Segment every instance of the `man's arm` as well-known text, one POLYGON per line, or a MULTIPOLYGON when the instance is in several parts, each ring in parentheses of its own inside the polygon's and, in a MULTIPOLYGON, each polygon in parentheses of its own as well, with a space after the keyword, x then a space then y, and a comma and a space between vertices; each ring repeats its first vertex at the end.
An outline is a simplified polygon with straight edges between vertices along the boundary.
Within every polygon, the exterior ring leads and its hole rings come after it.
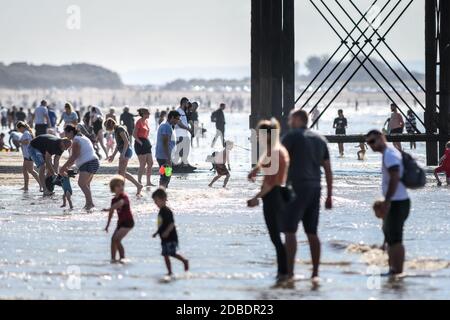
POLYGON ((47 168, 47 171, 52 174, 50 175, 55 175, 55 173, 52 161, 52 155, 47 152, 45 154, 45 164, 47 168))
POLYGON ((325 160, 322 165, 324 169, 327 187, 327 197, 325 205, 326 209, 331 209, 332 207, 332 196, 333 182, 333 178, 330 160, 325 160))

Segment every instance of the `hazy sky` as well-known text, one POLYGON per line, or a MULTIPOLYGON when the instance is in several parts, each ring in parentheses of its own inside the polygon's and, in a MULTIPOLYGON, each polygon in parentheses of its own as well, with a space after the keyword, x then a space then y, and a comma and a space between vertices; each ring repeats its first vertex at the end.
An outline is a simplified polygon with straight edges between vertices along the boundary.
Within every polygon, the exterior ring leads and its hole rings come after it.
MULTIPOLYGON (((77 62, 85 62, 98 64, 122 73, 137 70, 167 68, 224 67, 249 66, 250 60, 250 0, 56 0, 0 0, 0 61, 7 63, 18 61, 24 61, 39 64, 44 63, 59 64, 77 62), (70 30, 65 26, 69 16, 66 11, 70 5, 78 5, 81 10, 81 30, 70 30)), ((312 6, 308 0, 296 0, 296 59, 303 62, 308 55, 331 53, 339 44, 338 40, 312 6)), ((416 62, 423 59, 423 0, 415 0, 412 6, 401 20, 388 38, 388 42, 403 59, 416 62)), ((363 8, 367 7, 369 2, 364 0, 353 0, 363 8)), ((334 7, 333 11, 338 12, 334 0, 324 0, 334 7)), ((342 0, 343 5, 350 6, 348 0, 342 0)), ((384 4, 386 0, 379 0, 379 4, 384 4)), ((402 1, 402 6, 406 5, 407 1, 402 1)), ((356 18, 356 12, 352 11, 356 18)))

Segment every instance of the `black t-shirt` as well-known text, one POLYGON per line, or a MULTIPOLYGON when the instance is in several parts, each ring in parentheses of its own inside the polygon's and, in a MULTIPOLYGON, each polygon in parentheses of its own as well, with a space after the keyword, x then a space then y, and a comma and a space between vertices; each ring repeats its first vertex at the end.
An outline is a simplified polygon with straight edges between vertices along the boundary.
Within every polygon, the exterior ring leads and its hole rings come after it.
POLYGON ((335 127, 337 131, 345 131, 345 130, 347 126, 347 119, 344 117, 336 117, 334 121, 334 127, 335 127))
POLYGON ((61 156, 64 151, 65 150, 61 149, 60 144, 62 139, 59 138, 53 135, 48 134, 44 134, 37 137, 33 139, 30 143, 30 145, 34 148, 38 150, 45 156, 46 152, 47 152, 52 155, 56 155, 61 156))
POLYGON ((130 113, 128 112, 124 112, 120 117, 120 122, 127 127, 127 131, 131 134, 133 132, 135 124, 134 123, 134 116, 130 113))
POLYGON ((309 187, 321 187, 321 168, 323 161, 328 160, 330 157, 326 139, 318 134, 306 129, 295 129, 292 130, 284 136, 282 142, 289 153, 290 159, 290 163, 288 177, 288 181, 291 182, 294 188, 306 186, 309 187))
POLYGON ((213 116, 215 119, 216 128, 220 129, 225 127, 225 117, 224 113, 222 109, 219 109, 215 111, 213 116))
POLYGON ((174 223, 174 219, 172 211, 167 207, 164 207, 160 209, 158 216, 158 234, 160 235, 162 244, 163 243, 172 242, 178 242, 178 238, 176 228, 175 226, 170 233, 167 238, 162 238, 162 235, 170 224, 174 223))
POLYGON ((16 120, 19 121, 25 121, 26 117, 26 116, 25 112, 22 111, 18 111, 16 114, 16 120))

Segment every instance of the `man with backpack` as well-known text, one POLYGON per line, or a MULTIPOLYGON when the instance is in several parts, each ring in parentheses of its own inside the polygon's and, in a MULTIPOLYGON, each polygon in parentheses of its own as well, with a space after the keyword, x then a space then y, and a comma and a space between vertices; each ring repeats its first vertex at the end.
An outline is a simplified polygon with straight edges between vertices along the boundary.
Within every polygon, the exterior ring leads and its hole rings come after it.
POLYGON ((211 148, 212 147, 213 149, 216 142, 219 137, 222 139, 222 144, 224 148, 225 146, 225 120, 224 111, 226 107, 225 103, 221 103, 219 109, 218 109, 212 113, 211 117, 211 121, 215 123, 216 127, 216 134, 212 142, 211 148))
MULTIPOLYGON (((366 136, 366 142, 374 152, 378 152, 382 154, 382 189, 384 200, 378 203, 379 206, 380 216, 383 220, 383 231, 389 259, 389 275, 396 275, 402 273, 405 256, 405 249, 402 242, 403 238, 403 230, 404 224, 409 214, 411 205, 408 193, 405 185, 403 181, 406 175, 408 180, 415 172, 405 172, 404 157, 408 163, 408 169, 415 163, 409 155, 404 155, 396 148, 388 145, 386 138, 383 133, 377 130, 372 130, 366 136)), ((417 174, 422 174, 421 169, 417 167, 417 174)))

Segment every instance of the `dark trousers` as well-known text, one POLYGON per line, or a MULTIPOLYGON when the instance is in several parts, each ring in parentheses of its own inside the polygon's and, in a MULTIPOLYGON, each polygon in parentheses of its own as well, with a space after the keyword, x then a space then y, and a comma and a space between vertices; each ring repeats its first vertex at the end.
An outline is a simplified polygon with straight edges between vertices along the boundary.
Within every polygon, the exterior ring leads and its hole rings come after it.
MULTIPOLYGON (((161 175, 160 173, 160 186, 166 188, 168 187, 171 177, 167 177, 166 175, 161 175)), ((159 167, 163 166, 167 164, 168 160, 164 159, 157 159, 157 161, 159 165, 159 167)))
POLYGON ((280 186, 275 186, 269 193, 263 197, 263 209, 265 221, 267 226, 270 238, 275 247, 277 259, 278 271, 278 275, 287 275, 287 260, 285 247, 281 239, 281 219, 280 215, 282 214, 284 205, 284 201, 282 197, 281 190, 280 186))

